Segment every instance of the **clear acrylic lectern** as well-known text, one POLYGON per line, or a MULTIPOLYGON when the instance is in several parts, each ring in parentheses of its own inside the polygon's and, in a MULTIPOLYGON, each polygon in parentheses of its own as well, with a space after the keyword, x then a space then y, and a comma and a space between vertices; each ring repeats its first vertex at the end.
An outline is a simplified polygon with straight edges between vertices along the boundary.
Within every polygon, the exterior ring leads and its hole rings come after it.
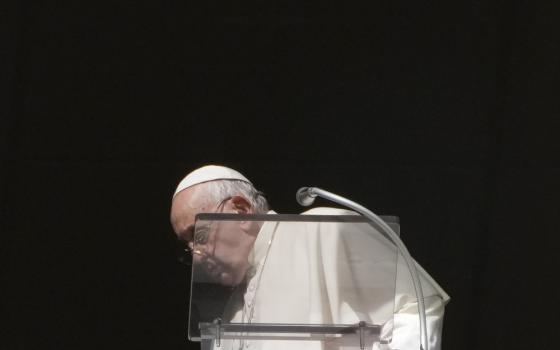
MULTIPOLYGON (((391 342, 398 252, 393 242, 364 217, 356 215, 328 215, 341 210, 311 210, 312 215, 288 215, 198 214, 195 227, 188 336, 191 341, 200 341, 202 350, 219 349, 292 349, 296 350, 321 349, 371 349, 375 343, 386 344, 391 342)), ((399 229, 397 217, 381 217, 398 233, 399 229)))

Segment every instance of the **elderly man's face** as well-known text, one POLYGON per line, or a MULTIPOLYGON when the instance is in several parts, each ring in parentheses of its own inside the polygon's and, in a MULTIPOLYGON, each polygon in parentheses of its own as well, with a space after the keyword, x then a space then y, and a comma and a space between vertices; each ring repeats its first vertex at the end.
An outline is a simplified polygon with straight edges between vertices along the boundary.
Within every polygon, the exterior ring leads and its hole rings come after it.
POLYGON ((219 203, 213 203, 207 200, 204 189, 204 184, 191 187, 179 192, 173 201, 171 211, 171 222, 175 232, 179 239, 187 244, 193 252, 193 263, 214 281, 224 285, 235 286, 243 280, 249 266, 247 258, 257 235, 246 222, 237 221, 204 223, 196 228, 200 232, 195 233, 195 216, 199 213, 213 213, 217 212, 230 213, 251 213, 252 211, 248 202, 243 197, 236 197, 228 198, 219 203))

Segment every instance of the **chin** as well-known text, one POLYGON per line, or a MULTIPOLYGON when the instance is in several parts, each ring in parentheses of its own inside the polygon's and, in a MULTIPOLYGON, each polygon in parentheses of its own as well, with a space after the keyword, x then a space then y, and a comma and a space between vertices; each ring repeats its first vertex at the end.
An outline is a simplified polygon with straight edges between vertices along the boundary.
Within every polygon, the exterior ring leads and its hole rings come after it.
POLYGON ((226 275, 228 276, 220 276, 219 279, 219 283, 222 285, 226 286, 230 286, 232 287, 236 285, 235 282, 231 277, 232 276, 226 275))
POLYGON ((219 278, 220 283, 223 285, 227 286, 234 287, 238 285, 242 282, 243 278, 243 276, 236 276, 229 273, 222 273, 219 278))

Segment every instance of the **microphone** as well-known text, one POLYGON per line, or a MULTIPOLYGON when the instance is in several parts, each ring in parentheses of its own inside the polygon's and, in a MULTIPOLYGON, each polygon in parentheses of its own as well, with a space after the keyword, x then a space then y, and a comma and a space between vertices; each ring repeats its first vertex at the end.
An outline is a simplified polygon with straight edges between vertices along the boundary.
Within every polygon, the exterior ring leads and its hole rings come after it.
POLYGON ((309 206, 313 204, 317 195, 313 192, 314 188, 310 187, 302 187, 297 191, 296 195, 296 199, 299 204, 303 206, 309 206))

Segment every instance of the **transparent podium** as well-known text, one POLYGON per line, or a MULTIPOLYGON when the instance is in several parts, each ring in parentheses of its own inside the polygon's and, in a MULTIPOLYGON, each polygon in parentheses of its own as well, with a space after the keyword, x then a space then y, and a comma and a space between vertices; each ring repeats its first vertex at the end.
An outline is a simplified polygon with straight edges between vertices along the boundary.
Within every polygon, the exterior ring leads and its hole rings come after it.
MULTIPOLYGON (((398 251, 392 240, 366 218, 337 209, 319 208, 310 211, 308 215, 287 215, 199 214, 195 224, 188 337, 192 341, 200 341, 202 350, 219 349, 338 349, 343 350, 380 348, 391 342, 392 335, 398 251)), ((399 232, 398 218, 394 217, 381 217, 395 232, 399 232)))

